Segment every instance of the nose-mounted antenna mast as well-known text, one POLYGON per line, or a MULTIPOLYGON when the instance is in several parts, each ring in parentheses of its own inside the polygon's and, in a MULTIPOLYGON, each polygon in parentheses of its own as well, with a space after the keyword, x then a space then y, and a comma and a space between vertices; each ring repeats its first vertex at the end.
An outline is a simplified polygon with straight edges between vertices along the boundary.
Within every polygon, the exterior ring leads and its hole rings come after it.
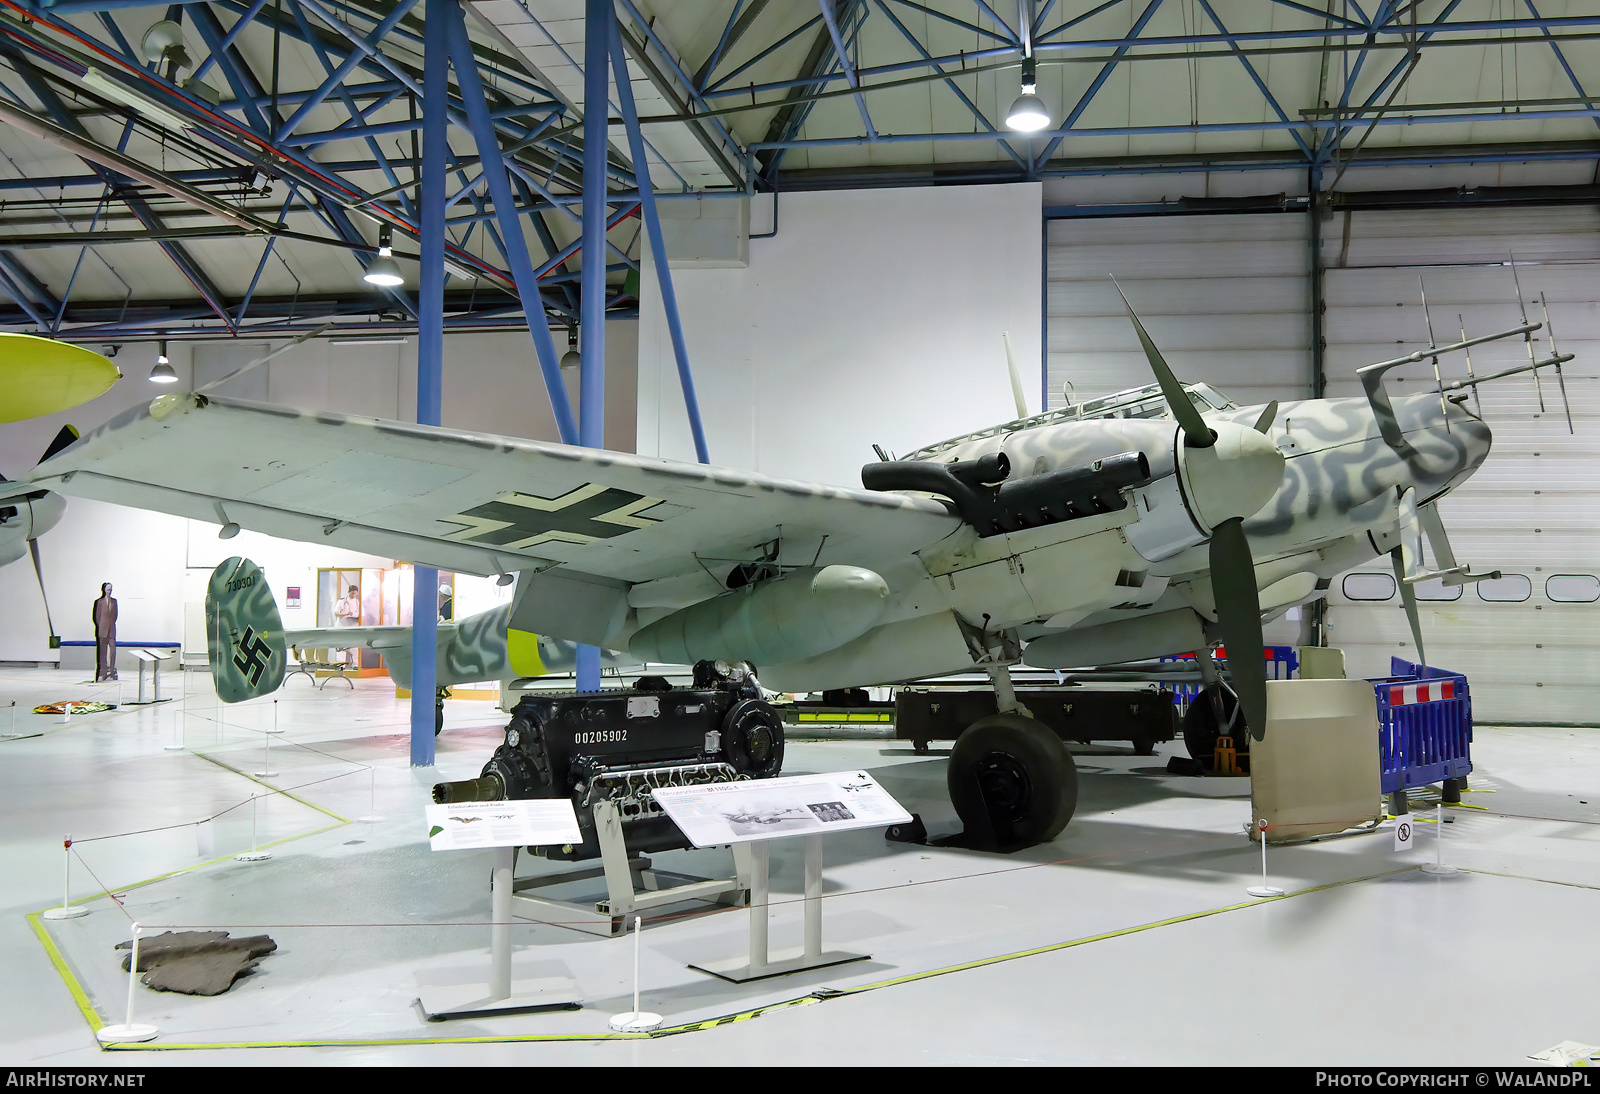
POLYGON ((1561 367, 1562 361, 1571 357, 1564 358, 1559 352, 1544 293, 1540 293, 1540 301, 1544 317, 1544 324, 1550 336, 1552 356, 1554 367, 1563 404, 1566 420, 1569 427, 1569 434, 1575 434, 1571 417, 1570 408, 1561 367))
MULTIPOLYGON (((1445 423, 1447 433, 1451 431, 1444 390, 1437 352, 1431 354, 1431 361, 1439 396, 1441 415, 1445 423)), ((1427 302, 1424 279, 1419 275, 1419 289, 1428 336, 1429 350, 1437 351, 1437 341, 1435 337, 1427 302)))
MULTIPOLYGON (((1525 299, 1520 289, 1520 280, 1517 273, 1514 255, 1511 255, 1510 262, 1517 298, 1524 325, 1528 326, 1528 319, 1525 299)), ((1532 369, 1535 386, 1541 413, 1546 411, 1542 390, 1542 385, 1535 365, 1532 369)), ((1531 329, 1524 337, 1530 364, 1536 360, 1531 329)))

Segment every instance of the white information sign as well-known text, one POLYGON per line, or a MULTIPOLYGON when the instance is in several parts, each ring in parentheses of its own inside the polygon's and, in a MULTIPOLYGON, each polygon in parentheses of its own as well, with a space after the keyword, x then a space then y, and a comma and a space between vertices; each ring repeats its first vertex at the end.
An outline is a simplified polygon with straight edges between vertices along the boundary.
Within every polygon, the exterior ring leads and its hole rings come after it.
POLYGON ((1414 832, 1412 819, 1408 814, 1397 819, 1394 831, 1394 852, 1400 852, 1409 851, 1413 846, 1413 836, 1414 832))
POLYGON ((582 837, 571 800, 567 798, 460 803, 426 806, 430 845, 435 851, 525 846, 548 846, 581 843, 582 837))
POLYGON ((702 847, 885 826, 912 820, 910 814, 864 771, 843 772, 653 789, 654 798, 696 847, 702 847))

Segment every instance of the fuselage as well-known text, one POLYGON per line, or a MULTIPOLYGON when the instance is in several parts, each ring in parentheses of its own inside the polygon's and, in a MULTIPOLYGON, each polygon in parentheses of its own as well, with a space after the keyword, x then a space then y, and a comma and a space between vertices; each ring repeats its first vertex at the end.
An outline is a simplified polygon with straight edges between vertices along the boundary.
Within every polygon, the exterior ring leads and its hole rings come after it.
MULTIPOLYGON (((1026 660, 1056 666, 1113 663, 1194 649, 1216 612, 1209 579, 1208 524, 1195 502, 1194 475, 1185 476, 1183 438, 1175 423, 1148 399, 1103 416, 1079 417, 1064 413, 1013 422, 926 448, 910 457, 948 462, 1004 453, 1011 467, 1010 481, 1138 450, 1149 460, 1152 481, 1130 493, 1128 509, 979 539, 965 526, 886 578, 892 591, 881 625, 842 648, 789 665, 762 667, 762 683, 783 691, 848 686, 970 670, 972 628, 1009 633, 1040 652, 1026 660)), ((1267 616, 1322 595, 1332 577, 1386 550, 1399 520, 1398 496, 1412 488, 1420 505, 1435 500, 1468 478, 1487 457, 1492 439, 1488 427, 1460 405, 1431 394, 1396 398, 1393 407, 1409 449, 1400 453, 1385 442, 1365 398, 1310 400, 1282 405, 1263 432, 1281 458, 1281 476, 1248 507, 1245 525, 1267 616)), ((1235 407, 1206 389, 1196 401, 1213 430, 1255 426, 1266 407, 1235 407)))

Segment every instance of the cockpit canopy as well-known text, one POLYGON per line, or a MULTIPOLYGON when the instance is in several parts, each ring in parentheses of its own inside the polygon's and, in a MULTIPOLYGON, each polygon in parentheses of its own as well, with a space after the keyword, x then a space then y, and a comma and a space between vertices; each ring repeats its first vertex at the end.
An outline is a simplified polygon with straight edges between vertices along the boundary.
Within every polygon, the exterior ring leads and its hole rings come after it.
MULTIPOLYGON (((971 442, 1024 430, 1082 420, 1120 418, 1170 418, 1171 414, 1159 385, 1154 383, 1138 388, 1126 390, 1031 417, 1012 421, 946 440, 900 457, 905 460, 932 460, 957 447, 971 442)), ((1190 399, 1201 413, 1236 409, 1237 405, 1207 383, 1182 384, 1190 399)))

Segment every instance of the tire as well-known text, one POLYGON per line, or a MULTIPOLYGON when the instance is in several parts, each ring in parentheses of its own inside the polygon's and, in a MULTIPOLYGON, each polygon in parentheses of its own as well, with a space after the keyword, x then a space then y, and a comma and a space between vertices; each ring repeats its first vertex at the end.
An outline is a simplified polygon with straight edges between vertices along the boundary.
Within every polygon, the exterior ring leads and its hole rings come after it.
MULTIPOLYGON (((1222 735, 1209 696, 1202 692, 1190 704, 1182 719, 1182 735, 1190 756, 1210 770, 1213 764, 1217 739, 1222 735)), ((1231 692, 1223 691, 1222 698, 1225 715, 1232 721, 1237 707, 1237 699, 1231 692)), ((1237 754, 1241 757, 1248 755, 1249 737, 1248 732, 1234 735, 1234 744, 1237 754)))
POLYGON ((438 702, 435 708, 435 717, 434 734, 436 738, 442 730, 444 722, 444 711, 442 702, 438 702))
POLYGON ((1062 740, 1040 722, 1018 714, 994 714, 969 726, 954 744, 946 777, 951 800, 968 833, 979 843, 993 842, 998 847, 1024 846, 1048 841, 1058 835, 1070 820, 1077 804, 1078 785, 1074 760, 1062 740))
POLYGON ((782 719, 771 705, 761 700, 745 698, 734 704, 725 715, 721 725, 721 747, 731 765, 742 774, 757 778, 776 776, 781 770, 784 751, 784 736, 782 719))

